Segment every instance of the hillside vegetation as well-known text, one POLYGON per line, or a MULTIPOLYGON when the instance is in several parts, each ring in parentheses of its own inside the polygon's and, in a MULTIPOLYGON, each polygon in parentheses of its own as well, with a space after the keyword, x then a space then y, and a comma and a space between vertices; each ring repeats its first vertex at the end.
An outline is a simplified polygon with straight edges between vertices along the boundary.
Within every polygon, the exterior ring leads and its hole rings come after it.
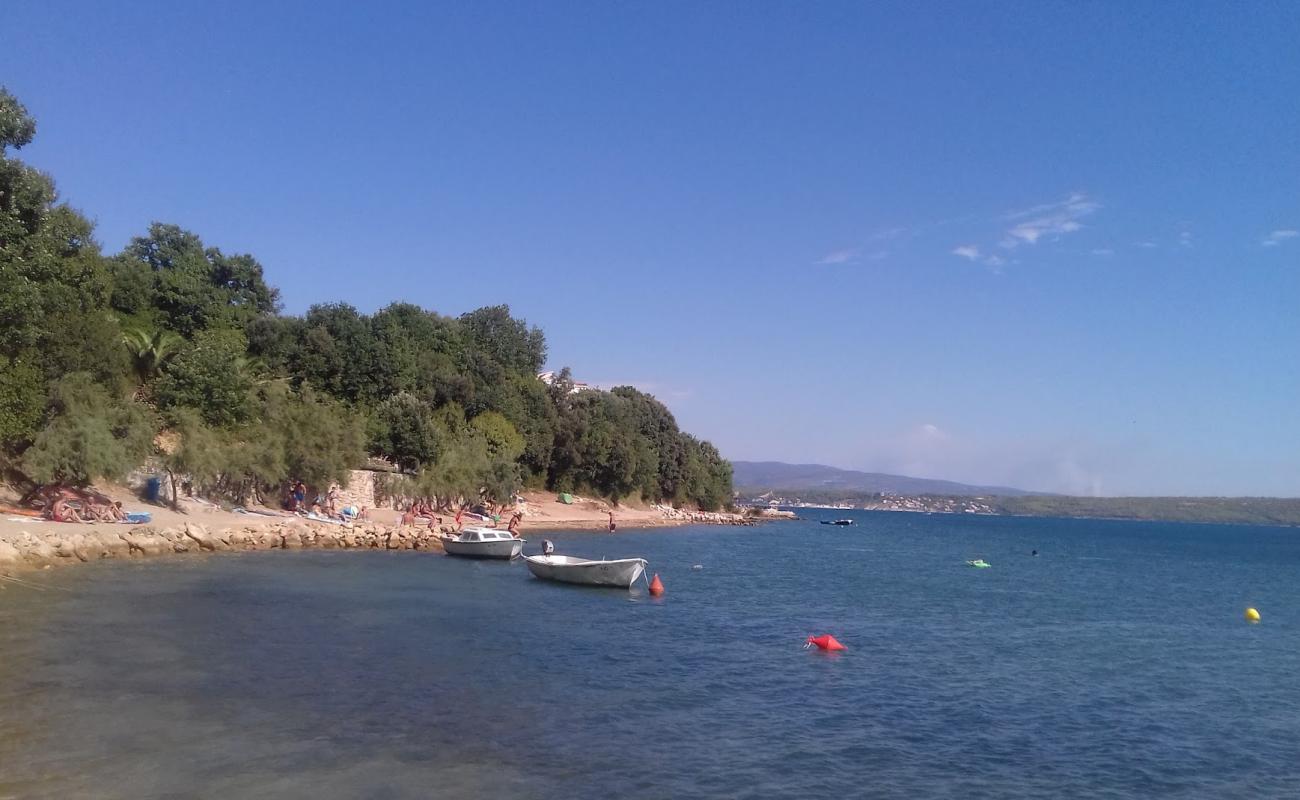
POLYGON ((37 125, 14 97, 0 88, 0 385, 0 462, 9 480, 26 485, 118 478, 154 455, 172 472, 189 475, 202 491, 241 500, 299 479, 318 486, 341 479, 369 455, 386 458, 401 468, 404 494, 505 501, 521 486, 588 492, 615 499, 632 496, 715 509, 731 498, 731 468, 712 445, 681 432, 666 406, 633 388, 573 393, 566 369, 550 387, 536 378, 547 356, 545 337, 500 305, 452 317, 400 302, 369 315, 343 303, 316 305, 300 317, 280 313, 279 296, 252 255, 226 253, 176 225, 154 223, 116 255, 103 255, 86 217, 59 201, 51 178, 11 156, 34 137, 37 125), (155 453, 159 430, 171 445, 155 453))

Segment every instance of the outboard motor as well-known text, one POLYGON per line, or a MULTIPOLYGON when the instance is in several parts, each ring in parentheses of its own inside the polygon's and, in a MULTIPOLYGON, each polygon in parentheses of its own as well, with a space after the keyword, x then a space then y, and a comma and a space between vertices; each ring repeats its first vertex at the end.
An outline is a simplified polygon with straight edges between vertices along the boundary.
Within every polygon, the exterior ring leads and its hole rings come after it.
POLYGON ((544 539, 542 543, 542 554, 548 556, 553 554, 555 549, 553 543, 548 539, 544 539))

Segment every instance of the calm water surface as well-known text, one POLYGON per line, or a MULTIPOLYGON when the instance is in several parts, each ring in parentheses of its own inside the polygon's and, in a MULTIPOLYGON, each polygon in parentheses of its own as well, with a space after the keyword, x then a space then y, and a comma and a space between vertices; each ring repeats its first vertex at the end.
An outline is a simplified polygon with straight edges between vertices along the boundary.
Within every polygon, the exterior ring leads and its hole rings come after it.
POLYGON ((859 524, 843 529, 815 523, 847 512, 807 512, 813 520, 751 529, 698 528, 607 536, 551 534, 561 552, 597 557, 645 556, 666 581, 666 597, 542 584, 518 565, 466 562, 424 553, 276 552, 99 564, 37 576, 45 593, 8 585, 0 594, 0 798, 414 798, 1144 797, 1300 798, 1300 530, 851 512, 859 524), (832 632, 851 648, 839 657, 800 649, 807 634, 832 632), (1246 606, 1259 607, 1263 625, 1242 623, 1246 606), (991 570, 969 569, 965 558, 991 561, 991 570))

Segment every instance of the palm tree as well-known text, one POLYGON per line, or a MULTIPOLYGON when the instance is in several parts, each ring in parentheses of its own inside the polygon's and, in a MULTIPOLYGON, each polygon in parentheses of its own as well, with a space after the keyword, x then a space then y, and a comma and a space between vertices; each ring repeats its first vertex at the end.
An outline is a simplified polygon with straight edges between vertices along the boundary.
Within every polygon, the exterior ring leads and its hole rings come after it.
POLYGON ((148 331, 140 327, 124 331, 122 340, 132 360, 132 365, 138 381, 137 395, 142 397, 146 393, 146 388, 166 361, 173 356, 184 342, 183 338, 173 332, 165 330, 148 331))

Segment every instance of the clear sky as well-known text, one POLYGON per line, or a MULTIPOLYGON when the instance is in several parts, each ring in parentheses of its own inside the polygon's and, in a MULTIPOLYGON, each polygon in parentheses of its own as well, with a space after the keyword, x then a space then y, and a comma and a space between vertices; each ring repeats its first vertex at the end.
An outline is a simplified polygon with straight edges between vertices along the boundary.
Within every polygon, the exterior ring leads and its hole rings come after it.
POLYGON ((154 220, 179 223, 224 250, 256 255, 292 313, 334 299, 371 311, 400 298, 452 315, 500 301, 547 332, 552 363, 600 385, 633 383, 665 400, 686 428, 715 442, 728 458, 786 460, 1076 493, 1300 495, 1300 4, 1292 2, 721 3, 77 3, 11 0, 0 5, 0 79, 39 120, 38 140, 20 156, 54 174, 66 199, 95 219, 106 251, 114 252, 154 220))

